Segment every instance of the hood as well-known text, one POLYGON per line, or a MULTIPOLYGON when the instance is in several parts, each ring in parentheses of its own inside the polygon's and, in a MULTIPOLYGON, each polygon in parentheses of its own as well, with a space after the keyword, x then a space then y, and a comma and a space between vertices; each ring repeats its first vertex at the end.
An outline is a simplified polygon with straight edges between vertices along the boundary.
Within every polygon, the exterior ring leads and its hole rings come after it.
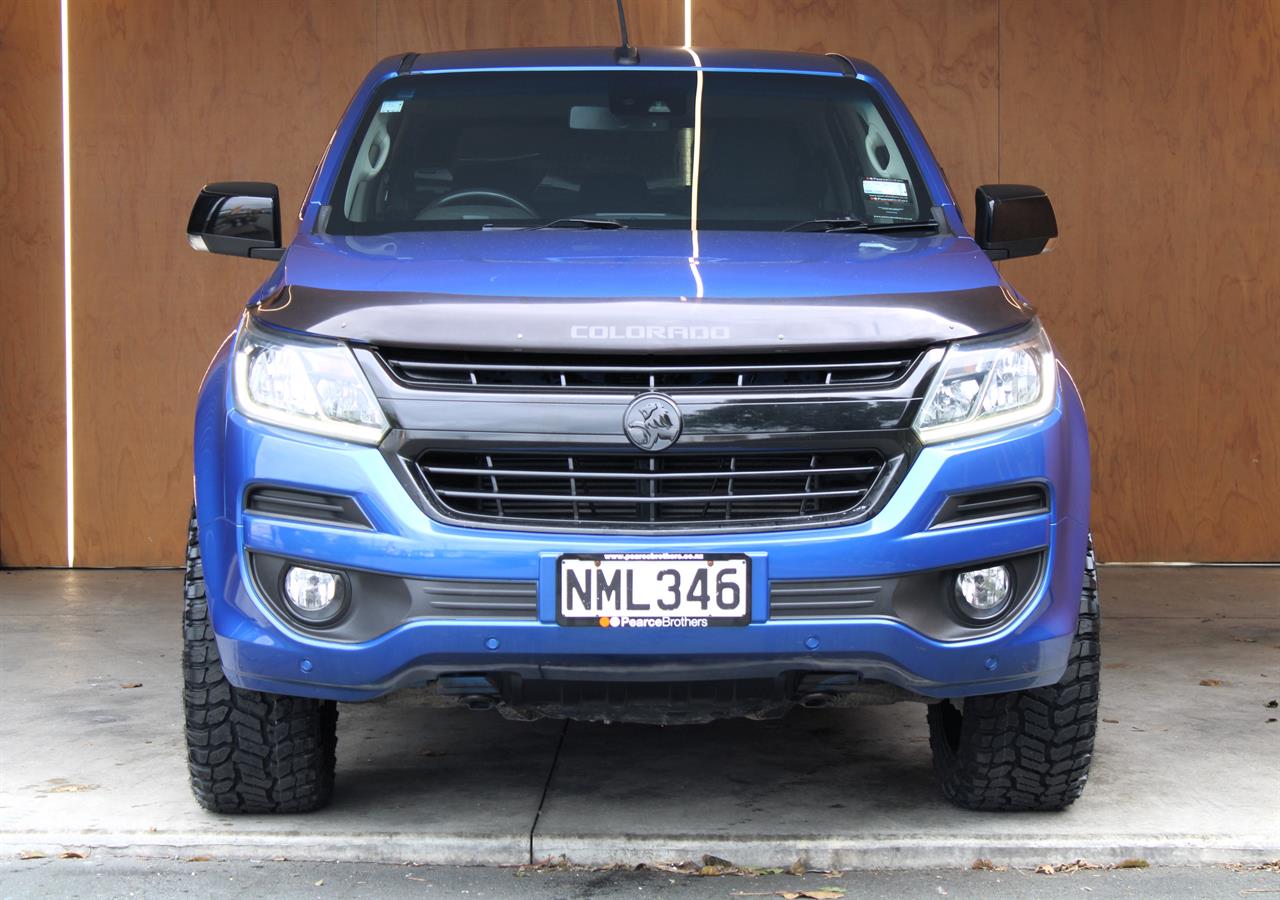
POLYGON ((700 232, 696 254, 688 231, 554 231, 433 232, 370 237, 303 235, 292 245, 274 281, 277 289, 257 308, 261 321, 281 327, 367 343, 486 350, 677 352, 697 346, 713 351, 769 348, 790 350, 861 346, 920 345, 1014 328, 1030 319, 1031 311, 1006 290, 984 253, 968 237, 754 232, 700 232))

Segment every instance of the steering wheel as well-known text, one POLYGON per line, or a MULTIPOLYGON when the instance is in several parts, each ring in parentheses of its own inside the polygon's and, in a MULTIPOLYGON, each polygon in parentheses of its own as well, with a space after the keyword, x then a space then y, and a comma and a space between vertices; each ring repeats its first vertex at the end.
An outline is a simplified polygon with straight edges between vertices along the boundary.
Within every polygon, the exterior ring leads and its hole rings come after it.
POLYGON ((467 189, 453 192, 431 202, 424 211, 430 210, 449 205, 453 205, 463 201, 482 200, 494 200, 519 209, 532 218, 538 218, 538 213, 525 203, 517 198, 508 194, 494 190, 480 189, 467 189))

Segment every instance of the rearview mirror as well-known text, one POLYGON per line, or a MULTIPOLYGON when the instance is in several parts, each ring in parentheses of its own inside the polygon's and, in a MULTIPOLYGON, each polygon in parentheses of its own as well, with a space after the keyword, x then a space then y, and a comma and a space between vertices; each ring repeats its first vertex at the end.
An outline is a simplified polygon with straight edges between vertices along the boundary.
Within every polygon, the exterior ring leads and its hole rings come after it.
POLYGON ((1056 219, 1051 203, 1044 191, 1034 186, 1011 184, 992 184, 979 186, 976 192, 976 211, 974 239, 992 260, 998 260, 1037 255, 1045 251, 1058 234, 1056 219))
POLYGON ((282 256, 279 193, 276 184, 256 182, 222 182, 208 184, 200 192, 193 206, 187 229, 188 242, 198 251, 279 261, 282 256))
POLYGON ((670 127, 670 116, 658 116, 619 115, 608 107, 600 106, 574 105, 570 110, 569 128, 575 130, 608 131, 667 131, 670 127))

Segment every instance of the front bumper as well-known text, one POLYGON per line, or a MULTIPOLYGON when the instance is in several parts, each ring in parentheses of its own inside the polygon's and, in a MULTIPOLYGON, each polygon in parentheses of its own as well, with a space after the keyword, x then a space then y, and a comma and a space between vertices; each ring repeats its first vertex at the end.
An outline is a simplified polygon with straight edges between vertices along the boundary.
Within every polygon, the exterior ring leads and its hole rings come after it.
POLYGON ((1064 371, 1056 410, 1043 420, 994 434, 923 448, 889 500, 875 516, 859 524, 772 533, 645 536, 509 532, 441 524, 423 515, 377 449, 314 438, 249 421, 226 408, 225 356, 215 361, 200 398, 196 438, 196 493, 209 607, 227 677, 240 688, 351 701, 429 682, 444 674, 505 672, 529 678, 614 681, 679 681, 772 677, 785 672, 855 673, 934 698, 1017 690, 1055 682, 1065 670, 1078 609, 1089 518, 1088 437, 1077 393, 1064 371), (269 608, 250 578, 246 551, 410 577, 538 581, 537 621, 414 619, 361 643, 340 643, 302 634, 269 608), (753 553, 753 621, 744 627, 687 630, 562 628, 554 623, 554 562, 557 554, 663 550, 753 553), (1044 576, 1020 611, 1001 627, 974 639, 936 641, 891 618, 769 620, 770 581, 900 575, 1033 552, 1045 552, 1044 576), (356 498, 374 527, 364 530, 272 518, 243 512, 244 487, 252 482, 347 494, 356 498), (1049 485, 1050 512, 1002 521, 929 530, 933 516, 951 494, 1034 479, 1049 485))

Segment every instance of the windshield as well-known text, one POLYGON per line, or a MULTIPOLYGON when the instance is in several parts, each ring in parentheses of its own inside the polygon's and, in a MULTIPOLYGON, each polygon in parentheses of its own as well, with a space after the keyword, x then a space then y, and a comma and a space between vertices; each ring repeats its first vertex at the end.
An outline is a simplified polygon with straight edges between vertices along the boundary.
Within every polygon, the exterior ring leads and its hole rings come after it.
POLYGON ((561 226, 666 229, 781 230, 814 220, 854 219, 872 226, 915 222, 928 218, 931 207, 914 161, 872 87, 851 78, 709 72, 611 70, 550 72, 523 71, 405 76, 388 80, 376 95, 348 152, 329 203, 327 231, 342 234, 374 234, 401 231, 561 226))

